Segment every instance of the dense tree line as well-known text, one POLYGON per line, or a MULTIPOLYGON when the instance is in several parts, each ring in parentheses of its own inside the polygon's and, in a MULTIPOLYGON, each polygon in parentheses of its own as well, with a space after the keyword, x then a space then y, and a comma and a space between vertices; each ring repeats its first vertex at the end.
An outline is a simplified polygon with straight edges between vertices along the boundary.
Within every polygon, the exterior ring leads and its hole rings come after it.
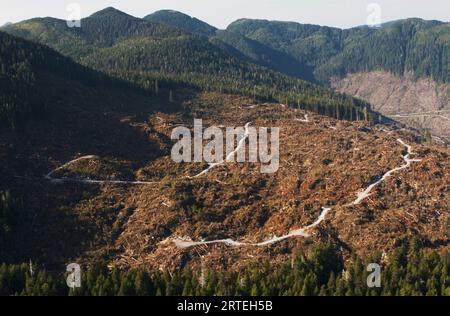
POLYGON ((283 52, 272 48, 257 41, 248 38, 237 33, 221 30, 216 32, 215 36, 211 37, 210 40, 213 44, 219 47, 223 50, 240 59, 255 63, 262 66, 275 70, 287 75, 306 80, 311 82, 315 82, 311 67, 301 62, 292 56, 283 52))
POLYGON ((107 8, 82 19, 80 22, 81 27, 68 27, 67 21, 53 18, 38 18, 25 21, 15 25, 7 25, 1 29, 16 36, 50 46, 60 52, 64 55, 69 56, 77 60, 81 57, 91 53, 100 47, 108 47, 125 38, 134 37, 145 37, 164 38, 172 36, 177 36, 187 33, 182 30, 170 26, 133 17, 125 13, 113 8, 107 8))
MULTIPOLYGON (((108 8, 82 20, 82 28, 68 28, 65 21, 47 18, 43 19, 34 19, 2 28, 13 34, 48 45, 77 60, 97 52, 99 48, 105 48, 134 39, 173 39, 182 35, 195 34, 210 36, 211 42, 223 52, 231 53, 241 61, 251 61, 294 76, 314 81, 328 82, 332 76, 342 76, 350 72, 369 71, 382 69, 401 75, 411 71, 417 78, 430 77, 439 82, 449 82, 449 58, 450 54, 449 41, 449 24, 436 21, 426 21, 418 19, 410 19, 388 23, 379 28, 360 27, 344 30, 334 28, 288 22, 242 19, 231 24, 226 31, 217 32, 214 28, 205 23, 177 12, 163 11, 150 15, 144 19, 138 19, 112 8, 108 8)), ((163 67, 166 71, 182 65, 173 65, 170 56, 162 53, 167 52, 163 47, 158 58, 167 64, 163 67)), ((139 68, 131 68, 127 71, 145 71, 139 68)), ((172 48, 175 53, 180 48, 176 46, 172 48)), ((199 59, 193 58, 192 63, 197 63, 199 59)), ((134 46, 143 42, 132 42, 134 46)))
MULTIPOLYGON (((2 128, 8 128, 15 129, 17 125, 26 118, 44 111, 44 106, 42 102, 41 94, 35 85, 35 74, 32 70, 28 61, 20 61, 13 64, 9 64, 1 63, 0 76, 0 121, 3 125, 2 128)), ((0 42, 0 50, 2 50, 2 46, 0 42)))
POLYGON ((210 36, 214 35, 217 29, 214 27, 202 21, 177 11, 169 10, 160 10, 149 15, 143 18, 146 21, 162 24, 175 27, 181 30, 183 30, 192 34, 198 34, 206 36, 210 36))
POLYGON ((0 191, 0 258, 6 259, 7 254, 13 245, 13 236, 17 227, 24 222, 26 215, 22 199, 17 197, 13 196, 10 191, 6 190, 7 191, 0 191))
POLYGON ((359 27, 345 30, 314 25, 306 25, 290 22, 281 22, 261 20, 250 20, 244 19, 232 23, 226 30, 243 35, 288 54, 314 68, 316 78, 324 83, 334 76, 343 76, 348 73, 378 70, 382 69, 400 75, 411 72, 418 78, 430 77, 439 82, 450 82, 450 28, 449 24, 436 21, 425 21, 418 19, 410 19, 388 23, 379 28, 359 27))
MULTIPOLYGON (((138 83, 148 89, 155 87, 154 81, 166 81, 184 83, 203 89, 231 93, 245 94, 263 100, 276 101, 325 115, 333 116, 340 119, 356 120, 365 118, 364 114, 367 108, 367 119, 373 121, 377 118, 373 115, 368 104, 354 98, 336 93, 324 88, 293 77, 286 76, 254 64, 244 62, 221 50, 203 38, 195 36, 184 36, 164 39, 141 38, 125 41, 110 48, 100 50, 82 59, 82 63, 123 79, 138 83)), ((177 89, 174 85, 170 90, 177 89)))
POLYGON ((237 41, 247 43, 261 58, 255 63, 239 58, 218 44, 233 41, 233 37, 222 37, 215 41, 202 36, 188 35, 175 27, 135 18, 119 11, 110 8, 99 12, 81 21, 82 28, 67 28, 61 20, 38 19, 27 21, 5 28, 9 32, 46 44, 90 67, 139 85, 155 93, 161 91, 169 95, 171 90, 174 95, 180 86, 186 85, 201 89, 249 95, 264 100, 282 102, 294 106, 343 119, 354 119, 363 118, 366 110, 370 113, 367 118, 371 120, 375 119, 367 104, 353 98, 335 93, 329 90, 266 68, 256 64, 276 65, 275 69, 300 68, 288 72, 309 72, 302 63, 282 60, 289 55, 267 48, 262 52, 256 52, 262 45, 252 40, 237 41))
POLYGON ((99 265, 82 272, 82 288, 70 289, 65 284, 65 275, 51 273, 43 269, 33 268, 33 274, 30 273, 30 264, 14 265, 0 264, 0 295, 67 295, 98 296, 127 295, 150 296, 209 295, 260 295, 264 296, 273 295, 314 296, 320 295, 335 296, 343 296, 412 295, 416 296, 427 295, 434 296, 441 295, 450 296, 450 254, 423 253, 412 241, 411 245, 403 245, 386 258, 382 258, 381 254, 375 253, 364 261, 354 256, 350 264, 344 268, 343 260, 332 245, 315 246, 306 254, 299 255, 281 267, 274 268, 267 262, 251 264, 239 272, 221 272, 206 268, 194 272, 188 265, 183 270, 173 272, 149 271, 138 269, 123 270, 115 269, 109 270, 99 265), (367 283, 367 267, 369 263, 381 263, 381 288, 368 288, 367 283))
POLYGON ((103 87, 114 89, 132 90, 139 93, 146 93, 145 90, 129 82, 109 77, 104 74, 81 65, 45 46, 31 42, 0 32, 0 129, 15 129, 27 122, 31 118, 36 119, 45 117, 55 100, 49 100, 45 91, 52 89, 53 83, 44 74, 50 74, 68 81, 73 80, 90 87, 103 87))
POLYGON ((450 26, 436 22, 427 22, 412 19, 407 21, 394 23, 379 30, 366 29, 367 35, 362 38, 349 31, 344 35, 346 43, 342 52, 336 56, 328 63, 317 68, 316 73, 322 80, 335 75, 341 76, 350 73, 383 69, 398 75, 402 75, 408 72, 413 73, 416 78, 430 77, 439 82, 450 82, 449 66, 450 62, 450 26))
POLYGON ((167 37, 181 35, 185 33, 183 30, 159 23, 155 23, 138 18, 133 17, 125 13, 110 7, 100 11, 87 18, 81 20, 82 27, 72 30, 82 37, 86 39, 91 43, 98 47, 109 46, 124 38, 139 37, 166 38, 167 37))

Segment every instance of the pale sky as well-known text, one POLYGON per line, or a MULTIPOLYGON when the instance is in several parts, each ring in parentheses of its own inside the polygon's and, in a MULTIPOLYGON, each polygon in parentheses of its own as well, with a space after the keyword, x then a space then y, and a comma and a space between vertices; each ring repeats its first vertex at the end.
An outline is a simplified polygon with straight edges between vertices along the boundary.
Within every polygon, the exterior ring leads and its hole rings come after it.
POLYGON ((165 9, 173 9, 198 18, 212 25, 223 29, 230 23, 240 18, 252 18, 287 21, 325 25, 346 28, 365 24, 370 13, 367 13, 367 8, 370 3, 378 3, 381 10, 381 23, 411 17, 417 17, 430 20, 450 21, 450 0, 222 0, 149 0, 145 1, 139 0, 0 0, 0 25, 10 22, 16 22, 34 17, 51 16, 69 20, 69 14, 66 10, 68 4, 77 3, 81 6, 81 16, 85 17, 110 5, 120 10, 137 17, 142 17, 158 10, 165 9))

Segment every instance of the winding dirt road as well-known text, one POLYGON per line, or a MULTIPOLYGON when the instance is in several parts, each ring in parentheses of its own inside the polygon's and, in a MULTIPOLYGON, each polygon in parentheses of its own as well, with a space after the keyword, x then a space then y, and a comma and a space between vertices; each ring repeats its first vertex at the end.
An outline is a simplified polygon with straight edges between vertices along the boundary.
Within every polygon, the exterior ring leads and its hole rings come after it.
POLYGON ((163 243, 172 242, 178 247, 183 249, 201 245, 218 244, 224 244, 230 246, 253 246, 260 247, 270 245, 292 237, 306 237, 306 238, 311 236, 307 231, 319 225, 323 221, 325 220, 327 214, 332 208, 322 208, 322 212, 317 220, 312 224, 300 229, 293 230, 286 235, 280 236, 274 236, 267 240, 257 243, 244 242, 236 241, 232 239, 226 239, 207 241, 200 241, 196 242, 188 237, 183 237, 169 238, 169 240, 163 241, 163 243))
POLYGON ((403 165, 399 167, 393 169, 387 172, 383 175, 381 179, 373 183, 363 191, 358 193, 357 195, 358 195, 357 199, 348 205, 356 205, 360 204, 363 200, 367 198, 372 194, 370 194, 371 190, 380 184, 388 178, 394 173, 402 170, 408 168, 411 164, 413 162, 419 162, 422 160, 416 159, 410 159, 410 155, 413 154, 411 146, 404 143, 401 139, 397 139, 398 142, 407 148, 407 153, 403 156, 402 157, 406 163, 403 165))
MULTIPOLYGON (((194 241, 189 237, 170 237, 161 243, 173 242, 178 247, 183 249, 201 245, 218 244, 224 244, 230 246, 253 246, 260 247, 270 245, 294 237, 302 237, 307 238, 311 236, 309 231, 319 225, 325 220, 327 215, 332 209, 328 208, 322 207, 322 212, 315 222, 305 227, 291 231, 287 234, 282 236, 276 236, 261 242, 255 243, 251 242, 237 241, 230 238, 217 240, 205 241, 194 241)), ((131 181, 117 180, 113 181, 105 180, 78 179, 74 178, 59 178, 52 176, 57 172, 81 160, 94 159, 98 159, 98 157, 93 155, 88 155, 72 160, 48 173, 44 178, 54 183, 73 182, 92 184, 101 184, 105 183, 135 185, 150 185, 160 183, 158 182, 131 181)), ((392 174, 408 168, 414 162, 422 161, 418 159, 410 159, 411 154, 413 154, 412 147, 401 140, 401 139, 396 140, 408 150, 402 157, 406 164, 388 171, 377 181, 371 184, 363 191, 357 193, 357 198, 351 203, 344 206, 346 207, 359 204, 370 196, 373 189, 391 176, 392 174)), ((249 136, 249 128, 250 122, 245 125, 245 133, 243 138, 239 141, 238 145, 233 152, 229 153, 225 159, 217 163, 211 163, 207 169, 192 177, 186 177, 190 179, 197 178, 209 172, 213 168, 225 163, 229 159, 230 159, 244 146, 246 141, 249 136)), ((307 113, 304 119, 295 119, 296 121, 305 122, 309 122, 307 113)))
POLYGON ((151 185, 159 183, 157 182, 131 181, 119 180, 96 180, 88 179, 66 178, 58 178, 53 176, 56 172, 65 168, 79 161, 83 160, 98 159, 98 157, 94 155, 87 155, 89 156, 84 156, 68 162, 65 164, 53 170, 46 175, 45 179, 53 183, 58 183, 72 182, 88 184, 116 184, 139 185, 151 185))
POLYGON ((190 177, 186 177, 190 179, 191 179, 200 177, 205 174, 209 172, 213 168, 223 164, 228 160, 234 157, 235 154, 244 146, 246 141, 249 136, 249 127, 251 123, 252 122, 248 122, 245 126, 245 130, 244 137, 239 141, 238 145, 233 152, 229 153, 225 159, 219 162, 215 163, 210 163, 208 168, 207 168, 198 174, 194 176, 190 177))
MULTIPOLYGON (((189 237, 170 237, 161 243, 173 242, 178 247, 184 249, 200 245, 219 244, 223 244, 236 247, 243 246, 253 246, 260 247, 269 245, 294 237, 302 237, 307 238, 311 236, 308 231, 316 227, 324 221, 327 215, 333 208, 328 208, 322 207, 322 212, 316 221, 310 225, 299 229, 290 231, 288 234, 281 236, 275 236, 267 240, 257 243, 236 241, 230 238, 217 240, 205 241, 194 241, 189 237)), ((358 193, 358 197, 352 203, 345 205, 347 207, 353 205, 357 205, 370 196, 370 192, 377 186, 390 177, 393 173, 409 168, 412 162, 419 162, 422 160, 416 159, 410 159, 410 155, 413 154, 412 147, 404 142, 400 139, 396 140, 407 149, 407 153, 401 157, 405 160, 405 164, 389 171, 384 174, 381 179, 371 184, 363 191, 358 193)))
POLYGON ((300 118, 293 119, 296 121, 300 122, 309 123, 310 121, 307 113, 306 115, 305 113, 304 118, 305 119, 298 119, 300 118))

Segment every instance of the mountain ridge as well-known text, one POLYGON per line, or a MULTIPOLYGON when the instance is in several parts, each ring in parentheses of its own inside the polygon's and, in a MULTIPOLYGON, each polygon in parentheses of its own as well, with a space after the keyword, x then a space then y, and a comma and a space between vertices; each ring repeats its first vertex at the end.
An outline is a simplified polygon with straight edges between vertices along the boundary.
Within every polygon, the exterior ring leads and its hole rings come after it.
MULTIPOLYGON (((450 78, 446 68, 445 53, 449 48, 442 47, 442 65, 428 52, 422 56, 400 57, 411 59, 406 62, 400 63, 404 69, 386 63, 380 58, 372 65, 370 60, 359 64, 357 69, 349 68, 352 58, 366 58, 365 55, 357 56, 352 47, 356 43, 357 47, 361 47, 361 41, 367 48, 372 44, 365 39, 367 36, 374 37, 375 43, 381 43, 376 37, 379 32, 390 31, 385 36, 389 37, 391 30, 408 27, 418 28, 418 31, 422 32, 433 27, 449 27, 450 23, 433 20, 428 21, 418 18, 412 18, 386 22, 379 28, 365 28, 357 27, 345 29, 294 22, 275 21, 262 19, 240 19, 230 23, 225 30, 220 30, 204 22, 183 13, 172 10, 160 10, 146 16, 142 19, 136 18, 112 7, 108 7, 91 15, 83 20, 88 23, 88 34, 90 19, 101 18, 131 19, 137 23, 144 21, 168 26, 190 33, 215 38, 218 30, 223 37, 224 32, 238 33, 243 36, 282 53, 287 54, 302 64, 315 68, 315 79, 308 75, 303 76, 303 80, 328 82, 333 75, 341 76, 358 70, 372 69, 380 66, 399 74, 411 70, 418 76, 433 76, 434 80, 447 82, 450 78), (439 69, 431 68, 422 62, 423 58, 428 63, 437 63, 439 69), (347 62, 346 58, 351 58, 347 62), (427 58, 431 58, 429 62, 427 58)), ((39 38, 39 35, 25 34, 21 30, 20 23, 38 22, 36 18, 4 27, 5 30, 28 39, 39 38)), ((431 50, 427 47, 432 42, 414 43, 420 49, 431 50)), ((286 73, 280 66, 271 62, 264 65, 286 73)), ((237 44, 231 46, 245 54, 245 48, 237 44)), ((448 33, 440 35, 436 33, 436 41, 443 36, 448 38, 448 33)), ((260 62, 261 57, 253 58, 247 55, 256 63, 260 62)), ((299 78, 298 72, 292 71, 288 75, 295 75, 299 78)), ((401 30, 395 37, 402 36, 401 30)), ((437 45, 432 44, 432 50, 437 45)), ((44 44, 53 44, 49 41, 44 44)), ((144 31, 143 36, 148 36, 144 31)), ((112 44, 110 39, 107 44, 112 44)), ((125 25, 121 28, 130 27, 125 25)))
POLYGON ((25 31, 28 38, 50 46, 84 64, 125 80, 130 80, 148 88, 153 86, 156 91, 158 78, 183 81, 191 85, 196 85, 203 89, 213 89, 235 93, 243 93, 269 100, 275 100, 321 113, 353 119, 364 117, 373 121, 379 117, 372 112, 368 104, 344 95, 340 95, 325 88, 312 84, 297 77, 288 76, 278 71, 279 69, 292 74, 292 66, 299 67, 295 74, 307 76, 311 73, 307 66, 289 59, 285 64, 269 61, 274 56, 283 56, 282 52, 276 52, 259 44, 253 43, 253 47, 264 48, 256 55, 260 60, 249 59, 243 60, 240 55, 214 44, 214 39, 205 37, 200 34, 193 34, 170 25, 161 24, 125 15, 113 9, 106 9, 98 14, 81 20, 82 27, 71 29, 61 25, 62 31, 55 27, 38 26, 30 29, 27 21, 7 28, 12 34, 22 35, 25 31))
POLYGON ((179 28, 191 32, 195 34, 200 34, 206 36, 213 36, 218 29, 196 18, 175 10, 160 10, 153 13, 143 17, 144 20, 149 21, 171 25, 179 28))

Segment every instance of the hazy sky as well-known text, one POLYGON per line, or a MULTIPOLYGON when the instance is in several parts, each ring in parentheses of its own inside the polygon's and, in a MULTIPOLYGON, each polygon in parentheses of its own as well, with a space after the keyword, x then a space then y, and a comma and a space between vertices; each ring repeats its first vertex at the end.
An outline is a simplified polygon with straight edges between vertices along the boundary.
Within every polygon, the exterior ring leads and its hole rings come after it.
POLYGON ((367 7, 369 3, 379 3, 381 10, 381 22, 385 22, 410 17, 418 17, 429 20, 433 19, 450 22, 450 0, 295 0, 0 0, 0 25, 9 22, 16 22, 34 17, 50 16, 67 19, 69 14, 66 10, 66 6, 71 3, 80 3, 82 18, 106 7, 111 6, 135 16, 141 17, 161 9, 174 9, 198 18, 220 28, 224 28, 233 21, 239 18, 255 18, 275 20, 292 21, 340 27, 345 28, 365 24, 368 16, 367 7))

